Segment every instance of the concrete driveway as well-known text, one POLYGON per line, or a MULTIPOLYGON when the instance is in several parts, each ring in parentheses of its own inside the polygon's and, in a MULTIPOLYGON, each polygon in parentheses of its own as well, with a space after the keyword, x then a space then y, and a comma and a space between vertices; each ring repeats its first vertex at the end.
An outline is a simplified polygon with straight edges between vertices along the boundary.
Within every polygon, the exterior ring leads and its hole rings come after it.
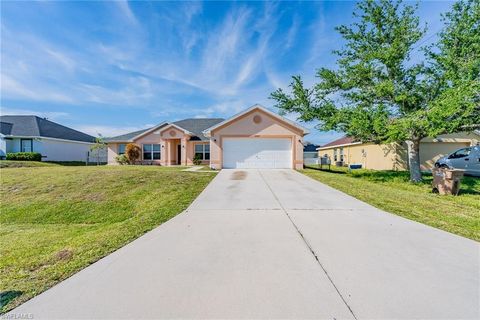
POLYGON ((30 313, 35 319, 72 318, 246 318, 411 319, 415 318, 444 319, 480 319, 479 243, 386 213, 291 170, 222 170, 185 213, 179 215, 156 229, 17 308, 12 313, 30 313))

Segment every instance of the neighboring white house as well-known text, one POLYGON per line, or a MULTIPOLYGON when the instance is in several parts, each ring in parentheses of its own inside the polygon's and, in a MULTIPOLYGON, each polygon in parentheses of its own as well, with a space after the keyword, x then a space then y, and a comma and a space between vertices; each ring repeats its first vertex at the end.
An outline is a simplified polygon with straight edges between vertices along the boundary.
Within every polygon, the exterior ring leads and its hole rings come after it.
MULTIPOLYGON (((6 115, 0 117, 0 157, 4 158, 7 153, 24 152, 37 152, 42 154, 42 161, 86 161, 90 148, 95 142, 95 137, 86 134, 37 116, 23 115, 6 115)), ((106 148, 103 156, 106 160, 106 148)))
POLYGON ((314 144, 307 142, 306 142, 304 146, 303 151, 304 165, 313 165, 318 164, 319 159, 318 156, 318 152, 316 149, 320 146, 315 144, 314 144))
POLYGON ((304 158, 305 159, 318 158, 318 153, 317 148, 320 146, 318 145, 307 142, 304 146, 303 152, 304 158))

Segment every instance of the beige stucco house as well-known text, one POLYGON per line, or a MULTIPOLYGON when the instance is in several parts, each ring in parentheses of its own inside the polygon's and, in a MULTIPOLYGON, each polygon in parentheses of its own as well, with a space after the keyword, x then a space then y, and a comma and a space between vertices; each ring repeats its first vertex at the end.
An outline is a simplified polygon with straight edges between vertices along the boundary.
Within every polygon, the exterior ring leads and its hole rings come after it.
POLYGON ((174 122, 164 122, 154 127, 107 139, 108 147, 108 164, 117 164, 115 158, 124 152, 127 143, 134 143, 142 148, 142 156, 140 162, 144 164, 173 165, 192 165, 195 155, 200 158, 203 164, 207 164, 216 169, 225 168, 303 168, 303 138, 308 132, 305 128, 259 105, 255 105, 228 119, 211 118, 199 119, 187 119, 174 122))
MULTIPOLYGON (((408 165, 406 149, 406 145, 393 143, 379 145, 371 143, 363 143, 355 140, 349 137, 343 137, 318 148, 319 156, 322 157, 326 155, 331 159, 332 163, 341 162, 345 165, 354 164, 361 164, 363 168, 378 170, 408 170, 408 165)), ((476 145, 480 143, 480 132, 475 132, 469 133, 461 132, 460 133, 441 135, 435 138, 425 138, 421 141, 420 148, 420 155, 421 169, 426 171, 432 169, 436 161, 443 156, 453 152, 458 149, 476 145)))

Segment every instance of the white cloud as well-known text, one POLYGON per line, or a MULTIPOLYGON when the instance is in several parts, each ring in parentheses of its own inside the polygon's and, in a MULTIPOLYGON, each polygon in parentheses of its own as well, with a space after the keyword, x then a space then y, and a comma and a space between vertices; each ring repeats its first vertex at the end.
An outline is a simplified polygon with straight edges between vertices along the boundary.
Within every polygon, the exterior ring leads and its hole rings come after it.
POLYGON ((78 89, 84 94, 84 99, 87 101, 104 104, 123 105, 140 105, 149 100, 149 98, 153 97, 153 89, 150 80, 145 77, 140 76, 128 78, 125 84, 118 88, 113 89, 104 87, 99 85, 89 84, 84 83, 80 85, 78 89))
POLYGON ((285 44, 285 49, 287 49, 291 48, 295 40, 296 36, 298 32, 299 26, 299 19, 297 15, 295 15, 293 19, 293 20, 292 24, 287 33, 285 44))
POLYGON ((123 1, 111 6, 113 15, 112 24, 103 27, 115 35, 107 40, 69 32, 69 42, 75 42, 75 48, 55 45, 41 37, 35 38, 35 33, 25 34, 17 32, 6 36, 2 33, 3 48, 2 52, 8 84, 4 89, 2 83, 2 95, 7 98, 91 106, 98 104, 122 107, 143 108, 156 117, 166 118, 170 116, 183 117, 194 115, 217 116, 229 116, 255 103, 271 105, 268 95, 283 79, 274 62, 279 48, 285 42, 273 42, 272 38, 277 30, 281 13, 275 4, 266 3, 259 13, 243 4, 234 5, 215 26, 207 26, 200 20, 203 9, 201 2, 183 3, 170 7, 176 9, 154 12, 138 20, 132 9, 134 4, 123 1), (197 107, 204 102, 195 101, 196 96, 205 101, 213 101, 204 108, 197 107), (153 28, 142 30, 142 26, 153 21, 158 22, 153 28), (184 97, 191 97, 192 104, 186 103, 184 97), (133 26, 125 28, 125 21, 133 26), (152 40, 152 35, 159 35, 152 40), (266 84, 263 78, 269 79, 266 84))
POLYGON ((203 6, 201 2, 186 2, 184 6, 181 11, 182 11, 185 16, 186 20, 185 21, 186 24, 190 24, 192 21, 193 17, 194 17, 202 12, 203 8, 203 6))
POLYGON ((244 8, 240 8, 229 13, 219 28, 210 34, 208 41, 203 52, 203 58, 202 65, 204 73, 208 74, 213 78, 224 77, 231 60, 234 60, 239 51, 238 48, 245 40, 246 29, 249 25, 248 22, 251 12, 244 8))
POLYGON ((319 62, 319 59, 322 59, 326 54, 330 54, 332 48, 330 45, 332 41, 332 34, 326 33, 326 18, 323 12, 323 7, 319 6, 318 9, 318 13, 314 23, 310 26, 308 32, 312 36, 311 42, 309 45, 309 55, 304 64, 307 68, 312 69, 319 67, 314 64, 319 62))
POLYGON ((0 77, 1 79, 1 92, 2 98, 9 98, 13 99, 18 98, 37 101, 51 101, 56 102, 71 103, 72 99, 68 96, 49 88, 41 87, 38 86, 34 87, 27 87, 27 86, 6 74, 2 73, 0 77))
POLYGON ((277 74, 275 71, 271 70, 266 70, 266 75, 272 88, 277 89, 279 88, 286 89, 289 84, 291 77, 290 75, 287 75, 283 77, 277 74))
POLYGON ((48 48, 43 49, 52 57, 62 65, 69 71, 73 71, 75 69, 76 65, 75 61, 69 57, 64 53, 48 48))
POLYGON ((127 21, 134 25, 136 25, 139 23, 138 22, 134 14, 129 5, 127 0, 119 0, 112 2, 117 5, 117 6, 127 19, 127 21))

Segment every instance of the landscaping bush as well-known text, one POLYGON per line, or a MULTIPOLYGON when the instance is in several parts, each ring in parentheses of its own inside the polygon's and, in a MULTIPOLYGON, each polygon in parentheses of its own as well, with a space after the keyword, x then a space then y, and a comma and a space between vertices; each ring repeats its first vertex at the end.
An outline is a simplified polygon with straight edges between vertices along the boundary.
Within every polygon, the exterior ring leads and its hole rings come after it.
POLYGON ((202 161, 199 155, 195 155, 193 161, 194 165, 200 165, 202 161))
POLYGON ((29 161, 41 161, 42 157, 40 153, 34 152, 18 152, 16 153, 7 153, 6 158, 6 160, 29 161))
POLYGON ((129 143, 128 145, 127 143, 125 150, 125 154, 130 164, 135 164, 138 159, 140 158, 142 150, 141 149, 138 145, 133 143, 129 143))
POLYGON ((126 155, 124 154, 120 155, 119 155, 115 157, 116 162, 121 165, 124 165, 129 164, 129 161, 126 155))

